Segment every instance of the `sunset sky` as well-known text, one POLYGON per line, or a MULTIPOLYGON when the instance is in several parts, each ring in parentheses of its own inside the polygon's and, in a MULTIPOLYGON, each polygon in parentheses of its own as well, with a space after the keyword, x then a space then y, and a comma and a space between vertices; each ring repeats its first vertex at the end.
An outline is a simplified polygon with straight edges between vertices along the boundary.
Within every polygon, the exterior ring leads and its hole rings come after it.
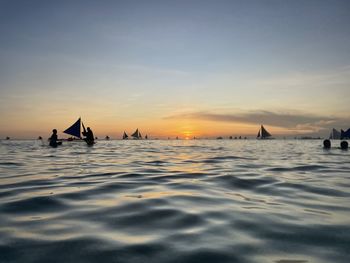
POLYGON ((128 134, 138 128, 144 133, 154 137, 203 137, 235 135, 256 135, 260 124, 264 124, 271 133, 282 136, 303 134, 327 135, 332 127, 346 129, 350 126, 350 1, 324 0, 237 0, 194 1, 190 0, 88 1, 33 1, 0 0, 0 138, 7 136, 22 138, 48 137, 52 129, 57 127, 60 133, 81 116, 85 124, 91 127, 98 136, 120 137, 124 129, 128 134))

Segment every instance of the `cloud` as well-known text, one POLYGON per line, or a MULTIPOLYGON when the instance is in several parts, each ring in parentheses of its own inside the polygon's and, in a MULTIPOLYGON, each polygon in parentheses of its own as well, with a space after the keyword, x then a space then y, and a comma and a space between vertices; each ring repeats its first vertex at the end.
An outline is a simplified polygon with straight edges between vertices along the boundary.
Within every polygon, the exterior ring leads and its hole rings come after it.
POLYGON ((320 116, 312 114, 288 111, 282 112, 275 112, 263 110, 257 110, 255 111, 231 113, 227 113, 199 112, 184 113, 165 117, 164 119, 188 119, 218 122, 236 123, 261 124, 284 128, 295 131, 310 132, 317 132, 327 130, 333 127, 338 127, 350 126, 350 119, 331 116, 320 116))

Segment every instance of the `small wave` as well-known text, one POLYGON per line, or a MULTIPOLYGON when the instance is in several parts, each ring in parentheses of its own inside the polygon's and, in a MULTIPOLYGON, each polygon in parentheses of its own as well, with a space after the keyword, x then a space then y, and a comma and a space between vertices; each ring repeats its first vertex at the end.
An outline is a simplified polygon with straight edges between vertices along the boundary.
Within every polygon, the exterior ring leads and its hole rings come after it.
POLYGON ((244 157, 240 156, 216 156, 218 157, 214 157, 210 159, 217 160, 252 160, 253 158, 244 157))
POLYGON ((169 163, 164 161, 158 160, 153 160, 155 161, 149 161, 144 163, 149 164, 157 166, 167 165, 169 163))
POLYGON ((0 162, 0 166, 22 166, 26 165, 24 163, 14 162, 0 162))
POLYGON ((346 192, 336 189, 322 187, 318 187, 305 184, 292 183, 288 182, 282 182, 284 183, 279 183, 275 186, 281 188, 290 188, 295 189, 299 191, 302 191, 316 194, 329 196, 340 197, 350 197, 350 193, 346 192))
POLYGON ((309 260, 305 260, 289 259, 281 259, 274 262, 279 263, 307 263, 308 261, 309 260))
POLYGON ((277 182, 277 180, 271 177, 265 177, 255 178, 251 177, 245 178, 241 178, 237 176, 231 175, 227 175, 223 176, 220 176, 216 178, 218 180, 222 182, 224 186, 228 187, 232 187, 236 189, 254 189, 263 186, 269 185, 277 182))
POLYGON ((10 202, 4 204, 0 207, 0 211, 4 212, 5 213, 32 213, 30 212, 38 213, 55 211, 59 211, 67 207, 66 206, 66 205, 55 197, 53 196, 42 196, 38 197, 35 197, 29 198, 22 200, 10 202))
POLYGON ((288 167, 277 167, 269 168, 266 170, 271 171, 277 172, 294 171, 313 171, 317 170, 326 169, 330 167, 319 165, 300 165, 302 166, 288 167))
POLYGON ((204 248, 200 249, 194 250, 193 251, 185 253, 184 254, 179 256, 176 261, 172 261, 175 262, 201 262, 205 263, 216 262, 224 263, 241 262, 245 262, 244 257, 243 255, 235 255, 232 251, 228 250, 215 250, 211 248, 207 248, 203 249, 204 248))

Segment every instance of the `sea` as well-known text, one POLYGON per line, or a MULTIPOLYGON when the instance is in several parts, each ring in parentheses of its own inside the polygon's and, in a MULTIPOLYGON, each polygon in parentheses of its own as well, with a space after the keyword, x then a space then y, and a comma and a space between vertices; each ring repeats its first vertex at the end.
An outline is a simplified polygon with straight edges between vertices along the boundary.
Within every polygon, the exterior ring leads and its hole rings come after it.
POLYGON ((2 140, 0 144, 0 263, 15 262, 98 262, 143 263, 150 262, 179 263, 234 262, 309 263, 350 262, 350 151, 339 150, 339 141, 332 141, 332 149, 323 150, 321 140, 130 140, 98 141, 92 148, 81 142, 64 142, 60 148, 50 148, 45 140, 2 140))

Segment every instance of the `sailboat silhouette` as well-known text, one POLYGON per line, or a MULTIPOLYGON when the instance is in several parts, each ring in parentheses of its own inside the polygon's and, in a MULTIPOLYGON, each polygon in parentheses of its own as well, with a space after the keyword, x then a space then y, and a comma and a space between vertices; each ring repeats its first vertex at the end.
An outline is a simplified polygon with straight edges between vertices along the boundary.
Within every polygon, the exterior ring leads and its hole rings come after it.
POLYGON ((134 139, 142 139, 142 136, 138 129, 131 135, 133 138, 134 139))
POLYGON ((271 139, 270 137, 272 136, 264 127, 262 124, 261 127, 258 132, 257 137, 257 139, 271 139))
POLYGON ((79 118, 76 122, 64 131, 63 132, 67 134, 71 135, 77 138, 81 139, 81 118, 79 118))
POLYGON ((124 140, 128 139, 128 136, 124 130, 123 139, 124 140))
MULTIPOLYGON (((82 138, 81 135, 81 128, 83 128, 83 132, 86 133, 86 130, 84 125, 80 117, 75 123, 65 130, 63 132, 67 134, 71 135, 77 138, 79 142, 80 140, 83 141, 85 141, 88 145, 92 145, 95 143, 92 139, 92 141, 87 141, 87 140, 82 138)), ((71 138, 67 140, 70 141, 74 140, 76 139, 71 138)))

